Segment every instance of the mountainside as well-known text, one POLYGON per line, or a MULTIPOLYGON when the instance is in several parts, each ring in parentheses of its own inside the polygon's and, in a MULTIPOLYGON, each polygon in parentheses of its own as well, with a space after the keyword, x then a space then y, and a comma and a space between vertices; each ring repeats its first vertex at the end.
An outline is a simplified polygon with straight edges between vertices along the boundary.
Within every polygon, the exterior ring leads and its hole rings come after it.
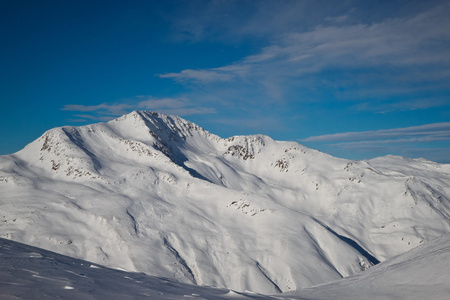
POLYGON ((450 165, 443 165, 424 160, 415 160, 389 156, 366 161, 353 161, 335 158, 293 142, 278 142, 266 136, 240 136, 223 139, 179 117, 147 112, 134 112, 109 122, 79 127, 64 127, 52 129, 17 153, 0 157, 0 203, 2 210, 0 236, 74 257, 128 270, 172 278, 182 282, 266 293, 286 292, 328 282, 358 273, 379 262, 405 252, 427 241, 450 232, 450 165))

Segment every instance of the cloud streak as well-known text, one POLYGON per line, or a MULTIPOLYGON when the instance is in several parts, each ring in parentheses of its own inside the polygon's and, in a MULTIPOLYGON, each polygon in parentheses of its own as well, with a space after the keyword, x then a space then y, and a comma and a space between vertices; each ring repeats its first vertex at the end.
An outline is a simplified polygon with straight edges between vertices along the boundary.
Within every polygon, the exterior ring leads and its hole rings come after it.
POLYGON ((424 142, 440 141, 445 140, 450 140, 450 122, 446 122, 442 123, 437 123, 411 127, 359 132, 351 132, 331 134, 310 137, 300 140, 303 142, 351 142, 355 145, 359 143, 385 143, 424 142))
POLYGON ((95 112, 104 115, 119 115, 123 114, 127 112, 129 108, 129 105, 125 104, 117 104, 109 105, 104 103, 102 104, 85 106, 87 105, 66 105, 61 109, 67 111, 90 112, 95 112))
POLYGON ((447 148, 441 148, 439 145, 447 144, 450 139, 450 122, 443 122, 410 127, 358 132, 349 132, 308 137, 299 141, 309 143, 319 143, 327 145, 332 148, 341 150, 352 153, 365 153, 372 157, 374 152, 379 155, 384 154, 396 154, 411 157, 425 157, 432 160, 446 163, 450 163, 450 155, 447 148), (433 145, 435 147, 428 147, 433 145))
POLYGON ((89 120, 106 121, 130 112, 134 110, 150 110, 165 113, 171 115, 186 116, 198 114, 212 114, 217 112, 214 108, 198 106, 194 105, 188 98, 155 98, 148 96, 139 96, 134 99, 129 99, 124 103, 108 104, 104 103, 97 105, 66 105, 60 110, 78 112, 82 112, 85 114, 75 114, 74 116, 82 119, 74 120, 71 121, 89 120))

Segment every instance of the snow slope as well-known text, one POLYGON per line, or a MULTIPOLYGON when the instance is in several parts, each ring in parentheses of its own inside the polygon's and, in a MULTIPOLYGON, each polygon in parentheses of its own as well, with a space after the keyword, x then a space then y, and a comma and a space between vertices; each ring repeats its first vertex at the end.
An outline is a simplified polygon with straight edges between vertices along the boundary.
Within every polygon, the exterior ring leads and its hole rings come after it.
POLYGON ((268 294, 291 291, 328 282, 356 274, 379 262, 405 252, 432 239, 450 232, 450 166, 423 160, 411 160, 398 157, 385 157, 367 161, 352 161, 336 158, 293 142, 275 141, 266 136, 240 136, 223 139, 208 132, 196 125, 178 117, 148 112, 134 112, 109 122, 79 127, 64 127, 52 129, 17 153, 0 157, 0 199, 1 215, 0 236, 74 257, 113 267, 171 278, 180 282, 221 287, 240 291, 249 290, 268 294))
POLYGON ((0 239, 0 299, 121 299, 178 299, 182 298, 211 299, 268 299, 268 297, 253 294, 248 297, 242 294, 228 290, 209 287, 203 287, 181 283, 165 278, 149 276, 142 273, 133 273, 107 268, 103 266, 61 255, 38 248, 3 239, 0 239))
POLYGON ((449 298, 450 292, 450 235, 445 235, 429 242, 394 258, 388 260, 358 275, 334 282, 286 294, 286 298, 319 300, 320 299, 356 299, 360 300, 369 299, 397 299, 420 300, 424 299, 445 300, 449 298))
POLYGON ((169 279, 111 269, 105 267, 4 239, 0 239, 0 299, 7 299, 134 299, 184 299, 188 298, 203 299, 350 299, 401 299, 416 300, 429 299, 442 300, 447 299, 450 292, 450 235, 446 235, 424 244, 408 252, 377 265, 363 273, 327 284, 283 294, 269 296, 251 293, 241 293, 224 289, 191 285, 177 282, 169 279))

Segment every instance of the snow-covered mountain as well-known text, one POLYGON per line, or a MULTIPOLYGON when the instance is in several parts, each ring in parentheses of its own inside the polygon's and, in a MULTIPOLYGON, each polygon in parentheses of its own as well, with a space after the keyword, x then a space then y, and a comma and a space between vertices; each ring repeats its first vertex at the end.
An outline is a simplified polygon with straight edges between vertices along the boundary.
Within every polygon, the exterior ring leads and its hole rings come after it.
POLYGON ((270 294, 290 291, 328 282, 358 273, 379 262, 405 252, 432 239, 450 233, 450 165, 390 156, 366 161, 353 161, 336 158, 293 142, 278 142, 266 136, 240 136, 223 139, 179 117, 147 112, 133 112, 110 122, 78 127, 64 127, 52 129, 17 153, 0 157, 0 203, 1 211, 0 236, 111 267, 171 278, 186 283, 222 287, 240 291, 248 290, 270 294))

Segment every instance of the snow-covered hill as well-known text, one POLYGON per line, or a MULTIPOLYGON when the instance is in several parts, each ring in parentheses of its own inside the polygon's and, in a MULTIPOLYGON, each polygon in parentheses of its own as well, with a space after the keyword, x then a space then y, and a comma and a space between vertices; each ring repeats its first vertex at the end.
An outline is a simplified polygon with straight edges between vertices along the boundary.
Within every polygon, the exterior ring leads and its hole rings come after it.
POLYGON ((405 252, 425 242, 450 232, 450 166, 423 160, 412 160, 399 157, 385 157, 367 161, 351 161, 332 157, 294 142, 275 141, 266 136, 241 136, 222 139, 179 117, 147 112, 134 112, 109 122, 79 127, 65 127, 52 129, 17 153, 0 157, 0 199, 1 215, 0 236, 67 255, 112 267, 172 278, 181 282, 268 293, 285 292, 328 282, 358 273, 379 262, 405 252))

